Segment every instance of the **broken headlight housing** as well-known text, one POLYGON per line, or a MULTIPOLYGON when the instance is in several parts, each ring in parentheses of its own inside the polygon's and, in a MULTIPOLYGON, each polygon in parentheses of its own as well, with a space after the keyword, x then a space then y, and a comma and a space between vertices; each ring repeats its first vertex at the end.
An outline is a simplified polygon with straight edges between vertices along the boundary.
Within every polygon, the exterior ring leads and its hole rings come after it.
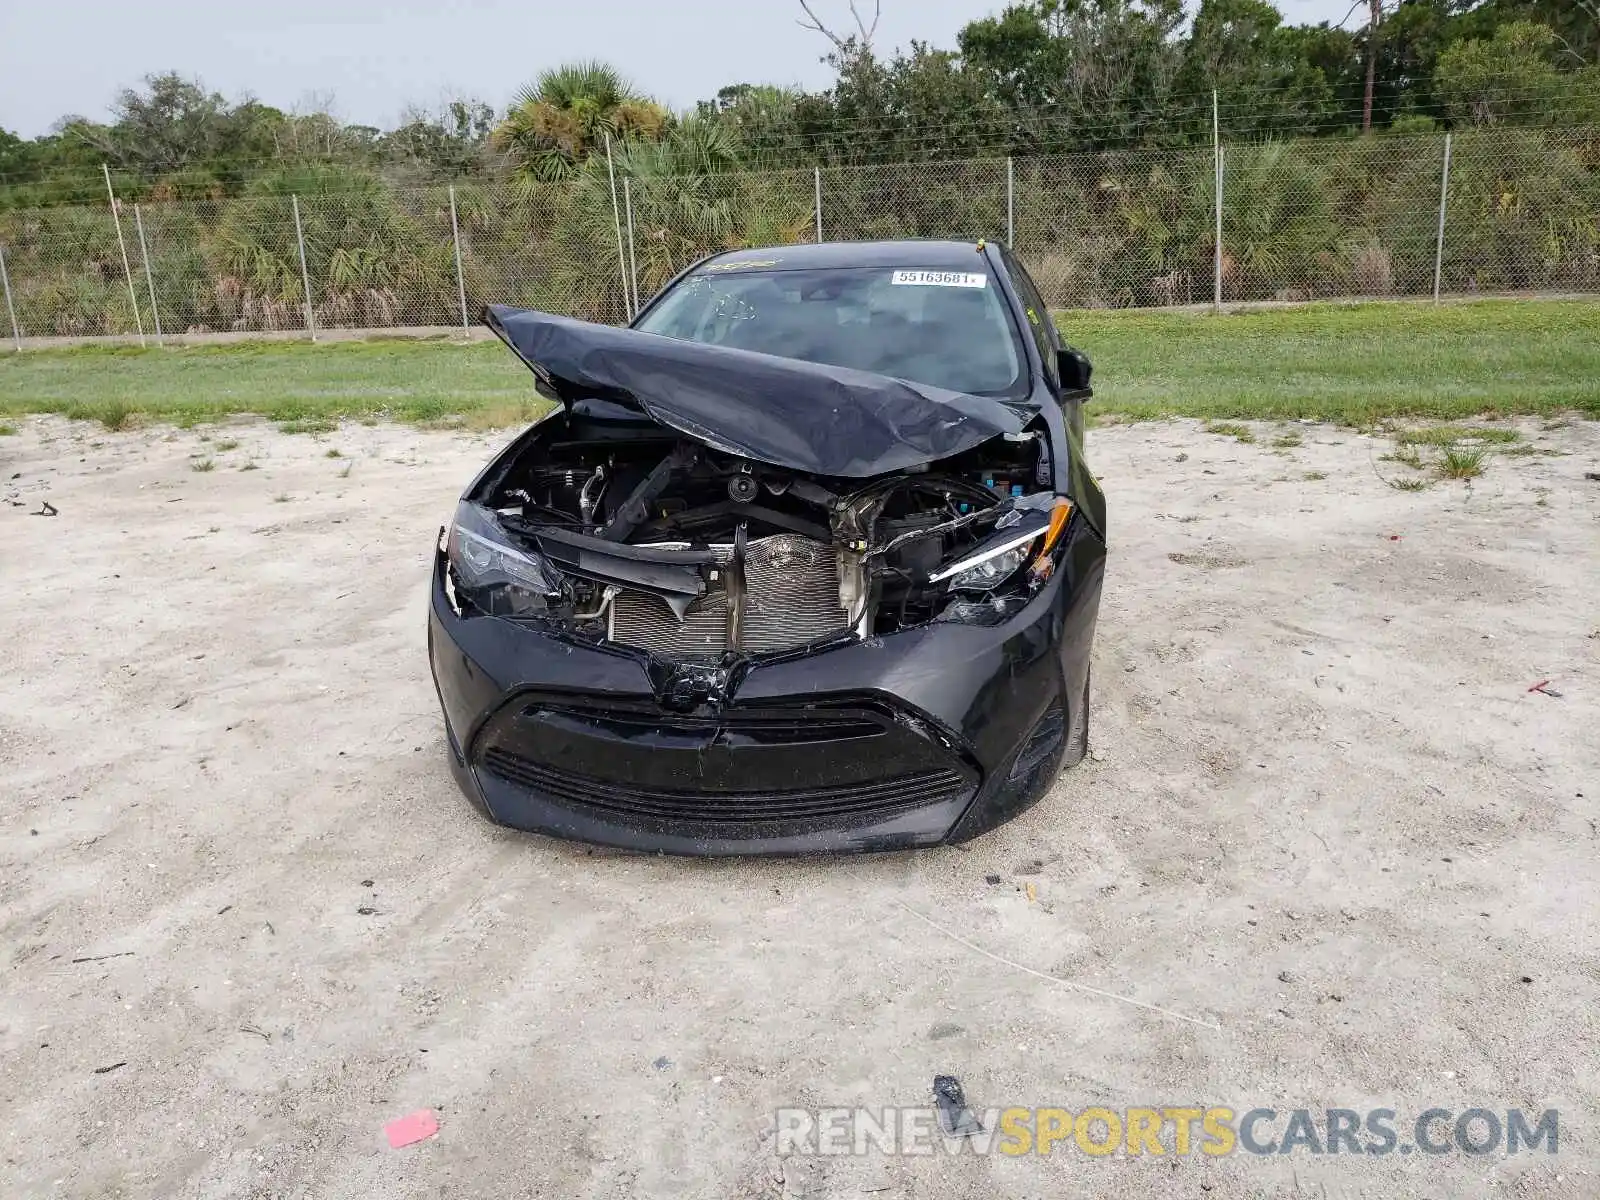
POLYGON ((492 510, 463 500, 458 507, 447 537, 448 581, 460 608, 463 601, 478 611, 492 615, 516 617, 538 617, 548 614, 551 602, 562 597, 560 577, 539 554, 517 547, 492 510))
POLYGON ((930 576, 930 582, 949 581, 950 590, 960 592, 989 592, 1003 584, 1018 572, 1032 556, 1033 547, 1042 535, 1042 531, 1034 529, 983 549, 941 569, 930 576))
POLYGON ((1066 527, 1072 508, 1070 501, 1059 499, 1052 505, 1047 522, 1041 522, 1042 513, 1023 518, 1024 527, 1013 532, 1001 531, 967 554, 929 575, 929 583, 948 581, 950 591, 961 593, 990 593, 1011 581, 1030 563, 1029 580, 1036 585, 1048 579, 1054 570, 1055 550, 1066 527))

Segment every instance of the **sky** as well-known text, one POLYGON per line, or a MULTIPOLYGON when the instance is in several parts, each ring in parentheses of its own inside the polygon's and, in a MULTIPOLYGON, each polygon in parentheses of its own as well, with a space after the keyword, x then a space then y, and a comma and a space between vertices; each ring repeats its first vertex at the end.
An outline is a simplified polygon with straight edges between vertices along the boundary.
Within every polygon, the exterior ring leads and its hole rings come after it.
MULTIPOLYGON (((327 107, 346 122, 393 127, 410 104, 432 109, 449 96, 470 95, 502 109, 518 88, 552 64, 595 57, 610 61, 644 91, 678 110, 732 82, 759 82, 822 88, 832 77, 820 59, 829 47, 820 35, 798 27, 799 0, 333 0, 74 0, 0 0, 0 126, 25 137, 39 136, 66 113, 103 121, 117 91, 149 74, 175 69, 234 100, 248 95, 288 111, 327 107)), ((875 45, 885 51, 916 38, 949 48, 964 23, 1002 8, 1007 0, 884 0, 875 45)), ((1339 20, 1349 9, 1349 0, 1277 0, 1290 21, 1339 20)), ((830 27, 850 28, 848 0, 812 0, 812 8, 830 27)), ((873 0, 857 0, 865 14, 873 0)))

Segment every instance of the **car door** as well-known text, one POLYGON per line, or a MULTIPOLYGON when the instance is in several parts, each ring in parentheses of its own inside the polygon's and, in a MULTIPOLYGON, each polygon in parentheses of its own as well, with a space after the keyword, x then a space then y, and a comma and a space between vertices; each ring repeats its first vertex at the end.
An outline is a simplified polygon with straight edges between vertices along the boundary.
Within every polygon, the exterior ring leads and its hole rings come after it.
POLYGON ((1008 249, 1004 254, 1007 267, 1018 295, 1022 300, 1030 332, 1037 344, 1046 375, 1062 406, 1065 420, 1073 440, 1082 444, 1084 432, 1084 419, 1082 411, 1082 397, 1075 392, 1063 394, 1058 369, 1058 356, 1063 344, 1058 331, 1040 292, 1022 265, 1008 249))
POLYGON ((1036 341, 1047 378, 1061 405, 1071 458, 1070 471, 1073 477, 1073 494, 1079 505, 1089 505, 1096 528, 1104 529, 1104 498, 1097 481, 1088 466, 1085 451, 1084 391, 1076 388, 1063 390, 1059 376, 1058 355, 1064 344, 1039 290, 1020 263, 1008 250, 1003 250, 1004 261, 1018 296, 1022 301, 1030 333, 1036 341))

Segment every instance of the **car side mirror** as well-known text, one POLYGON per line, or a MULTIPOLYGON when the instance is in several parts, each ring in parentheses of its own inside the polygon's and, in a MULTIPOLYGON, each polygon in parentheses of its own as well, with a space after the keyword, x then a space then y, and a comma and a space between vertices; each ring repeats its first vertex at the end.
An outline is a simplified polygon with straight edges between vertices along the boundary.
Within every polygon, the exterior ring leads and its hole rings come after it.
POLYGON ((1058 349, 1058 373, 1063 391, 1089 391, 1092 372, 1092 363, 1086 354, 1069 346, 1058 349))

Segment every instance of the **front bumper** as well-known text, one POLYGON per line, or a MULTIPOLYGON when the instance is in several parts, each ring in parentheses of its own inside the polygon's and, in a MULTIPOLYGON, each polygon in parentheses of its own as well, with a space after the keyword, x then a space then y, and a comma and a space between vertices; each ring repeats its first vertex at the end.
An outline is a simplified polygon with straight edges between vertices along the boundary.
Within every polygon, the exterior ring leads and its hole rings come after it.
POLYGON ((990 628, 941 623, 810 654, 748 662, 719 677, 711 695, 683 696, 681 672, 639 650, 581 643, 491 616, 458 617, 445 595, 443 556, 436 559, 429 620, 429 656, 444 715, 452 770, 465 795, 491 819, 513 827, 636 850, 703 855, 772 854, 883 850, 964 841, 998 825, 1037 801, 1049 787, 1068 748, 1067 731, 1078 728, 1103 577, 1104 545, 1081 519, 1073 519, 1061 566, 1040 594, 1014 619, 990 628))

